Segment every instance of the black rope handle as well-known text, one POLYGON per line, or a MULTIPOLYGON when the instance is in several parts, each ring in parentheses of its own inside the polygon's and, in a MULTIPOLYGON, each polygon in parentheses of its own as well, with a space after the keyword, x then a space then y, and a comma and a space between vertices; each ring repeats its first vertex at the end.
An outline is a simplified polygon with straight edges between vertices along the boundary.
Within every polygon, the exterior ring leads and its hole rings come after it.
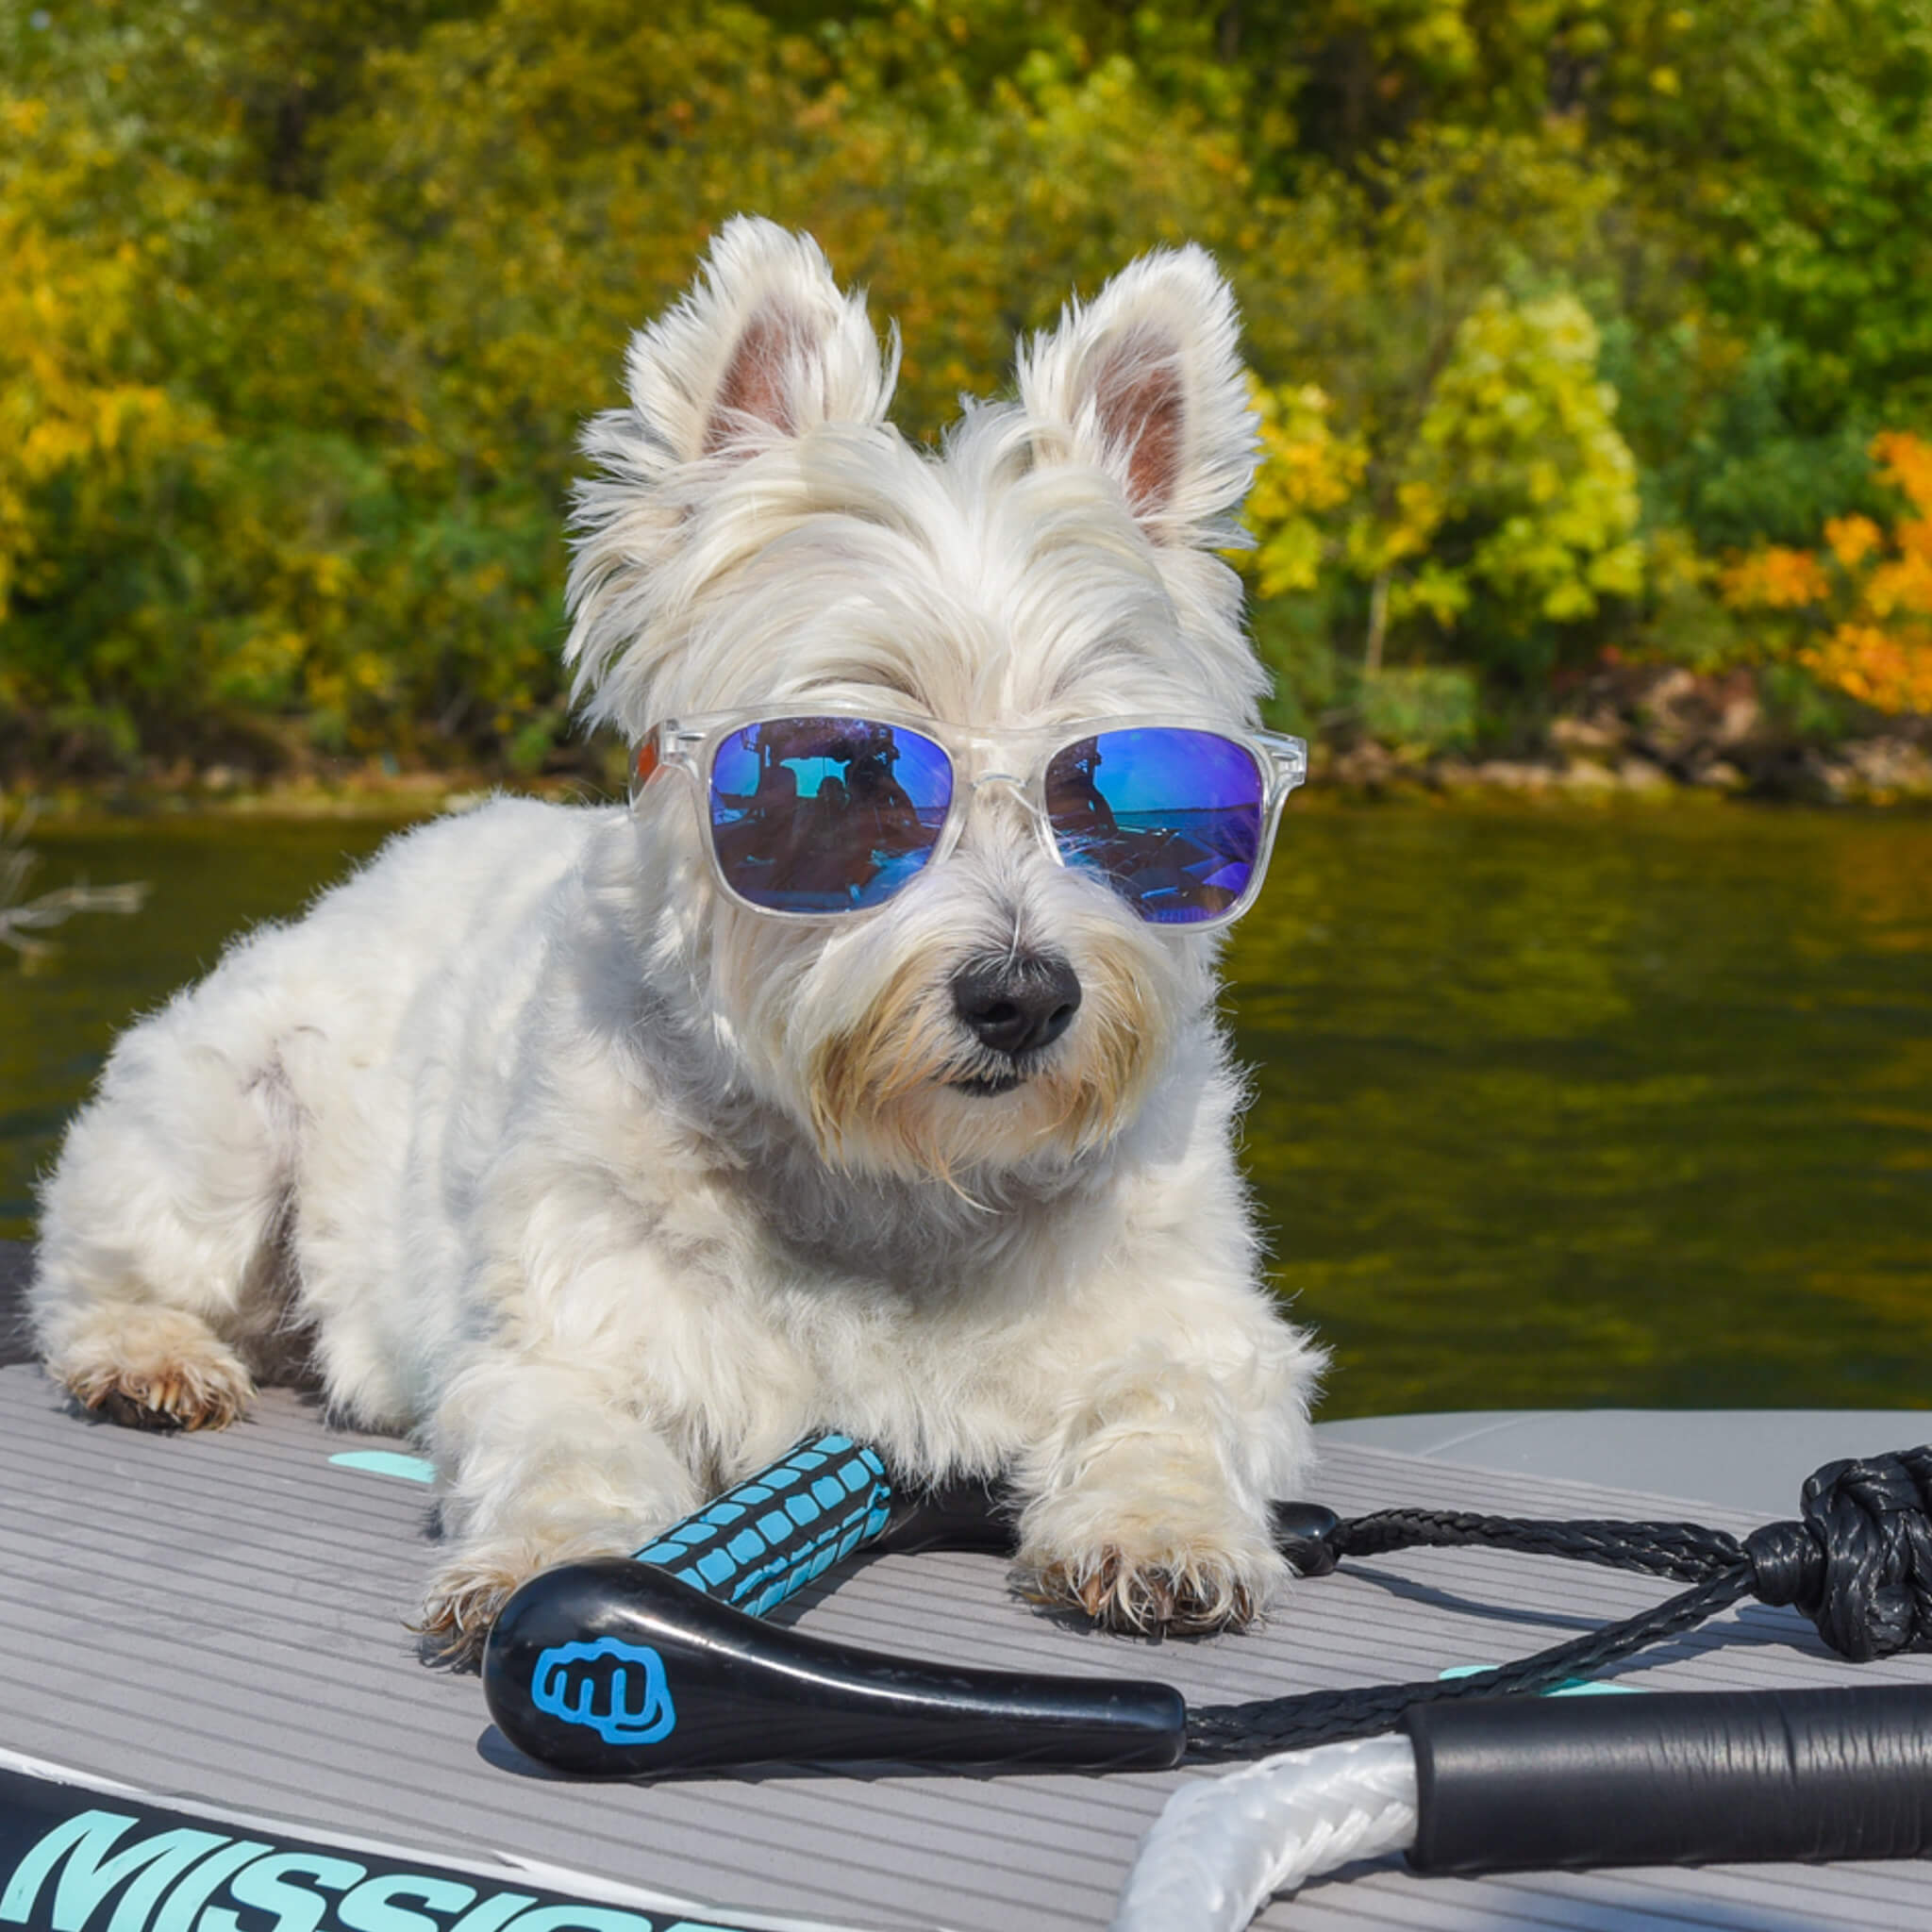
POLYGON ((1503 1666, 1456 1678, 1324 1691, 1190 1709, 1187 1725, 1190 1761, 1242 1759, 1385 1732, 1411 1707, 1455 1699, 1533 1693, 1604 1668, 1655 1642, 1680 1634, 1746 1597, 1800 1609, 1832 1650, 1855 1662, 1932 1647, 1932 1445, 1824 1465, 1806 1480, 1801 1495, 1801 1521, 1768 1524, 1740 1541, 1722 1531, 1685 1523, 1558 1522, 1398 1508, 1343 1521, 1301 1508, 1277 1512, 1278 1541, 1300 1575, 1326 1574, 1342 1559, 1418 1547, 1485 1547, 1572 1558, 1666 1576, 1694 1587, 1634 1617, 1503 1666))

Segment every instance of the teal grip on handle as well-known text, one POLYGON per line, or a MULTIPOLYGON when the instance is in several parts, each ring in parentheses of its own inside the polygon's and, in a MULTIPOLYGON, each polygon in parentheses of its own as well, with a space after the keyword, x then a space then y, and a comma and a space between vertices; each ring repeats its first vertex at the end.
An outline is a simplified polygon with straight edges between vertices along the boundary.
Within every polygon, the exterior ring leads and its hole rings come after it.
POLYGON ((659 1534, 636 1554, 636 1560, 662 1568, 707 1596, 760 1617, 860 1547, 883 1535, 891 1523, 894 1486, 878 1452, 834 1432, 799 1441, 786 1456, 659 1534))

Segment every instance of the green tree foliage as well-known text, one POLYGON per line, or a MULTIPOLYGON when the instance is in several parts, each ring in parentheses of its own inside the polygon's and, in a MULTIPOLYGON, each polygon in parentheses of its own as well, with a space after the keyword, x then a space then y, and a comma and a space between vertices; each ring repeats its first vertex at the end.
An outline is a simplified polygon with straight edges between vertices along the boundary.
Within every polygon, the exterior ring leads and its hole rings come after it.
POLYGON ((1924 427, 1932 395, 1927 225, 1900 213, 1932 202, 1932 0, 1724 0, 1695 8, 1647 0, 1241 0, 1168 10, 1078 0, 0 0, 0 751, 77 762, 323 749, 534 768, 562 735, 558 591, 576 425, 615 397, 625 334, 684 286, 709 230, 741 208, 810 228, 907 335, 899 420, 917 436, 1003 378, 1014 339, 1142 247, 1194 237, 1219 252, 1241 293, 1275 464, 1256 498, 1257 626, 1298 717, 1349 703, 1359 668, 1474 674, 1501 700, 1607 641, 1718 659, 1737 641, 1717 577, 1730 553, 1809 541, 1827 515, 1877 508, 1864 452, 1876 429, 1924 427))
POLYGON ((1520 638, 1542 625, 1568 625, 1595 615, 1605 594, 1634 595, 1641 578, 1634 459, 1613 424, 1614 393, 1597 377, 1597 333, 1583 305, 1567 292, 1519 304, 1491 290, 1463 321, 1407 446, 1391 453, 1390 515, 1364 517, 1351 532, 1350 551, 1361 571, 1386 586, 1391 617, 1424 611, 1449 629, 1482 601, 1493 609, 1486 640, 1520 638))
POLYGON ((1836 426, 1850 403, 1874 414, 1932 405, 1932 315, 1924 295, 1932 279, 1932 229, 1921 212, 1932 205, 1932 0, 1736 0, 1730 6, 1686 8, 1673 94, 1638 124, 1644 142, 1631 144, 1645 188, 1660 194, 1676 180, 1689 225, 1702 242, 1702 280, 1713 310, 1733 322, 1747 341, 1762 332, 1790 347, 1782 382, 1795 425, 1817 433, 1836 426))

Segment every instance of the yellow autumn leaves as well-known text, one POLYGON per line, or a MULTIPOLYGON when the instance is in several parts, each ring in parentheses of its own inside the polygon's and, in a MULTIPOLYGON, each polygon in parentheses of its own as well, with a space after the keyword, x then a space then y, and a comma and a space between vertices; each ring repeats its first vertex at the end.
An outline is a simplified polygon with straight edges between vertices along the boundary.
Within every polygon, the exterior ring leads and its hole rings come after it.
MULTIPOLYGON (((0 621, 18 589, 33 587, 44 512, 36 500, 51 484, 63 480, 85 507, 106 496, 136 467, 166 449, 185 446, 206 430, 201 411, 179 403, 161 385, 131 378, 116 364, 129 309, 140 298, 142 267, 129 243, 104 254, 49 233, 0 203, 0 621)), ((0 697, 5 695, 5 666, 0 660, 0 697)))

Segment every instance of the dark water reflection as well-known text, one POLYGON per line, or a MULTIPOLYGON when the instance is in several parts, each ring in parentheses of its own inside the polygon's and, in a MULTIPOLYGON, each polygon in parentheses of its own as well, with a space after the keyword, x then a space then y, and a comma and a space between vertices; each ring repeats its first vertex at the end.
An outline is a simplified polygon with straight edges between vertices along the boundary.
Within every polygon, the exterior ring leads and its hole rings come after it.
MULTIPOLYGON (((1291 811, 1263 903, 1240 928, 1230 957, 1240 1045, 1258 1072, 1246 1155, 1274 1240, 1277 1278, 1338 1350, 1327 1414, 1525 1404, 1923 1406, 1932 1348, 1932 820, 1695 808, 1625 814, 1318 808, 1291 811)), ((156 891, 142 916, 75 921, 55 968, 27 978, 0 959, 0 1235, 30 1231, 30 1181, 118 1027, 212 962, 225 937, 247 920, 287 913, 384 836, 367 824, 187 823, 41 833, 42 883, 146 877, 156 891)))
POLYGON ((1924 1405, 1932 1340, 1932 822, 1689 808, 1631 816, 1405 811, 1307 814, 1285 828, 1264 916, 1240 932, 1233 957, 1241 1047, 1263 1070, 1247 1141, 1250 1164, 1276 1234, 1277 1275, 1339 1350, 1329 1413, 1524 1405, 1924 1405))

